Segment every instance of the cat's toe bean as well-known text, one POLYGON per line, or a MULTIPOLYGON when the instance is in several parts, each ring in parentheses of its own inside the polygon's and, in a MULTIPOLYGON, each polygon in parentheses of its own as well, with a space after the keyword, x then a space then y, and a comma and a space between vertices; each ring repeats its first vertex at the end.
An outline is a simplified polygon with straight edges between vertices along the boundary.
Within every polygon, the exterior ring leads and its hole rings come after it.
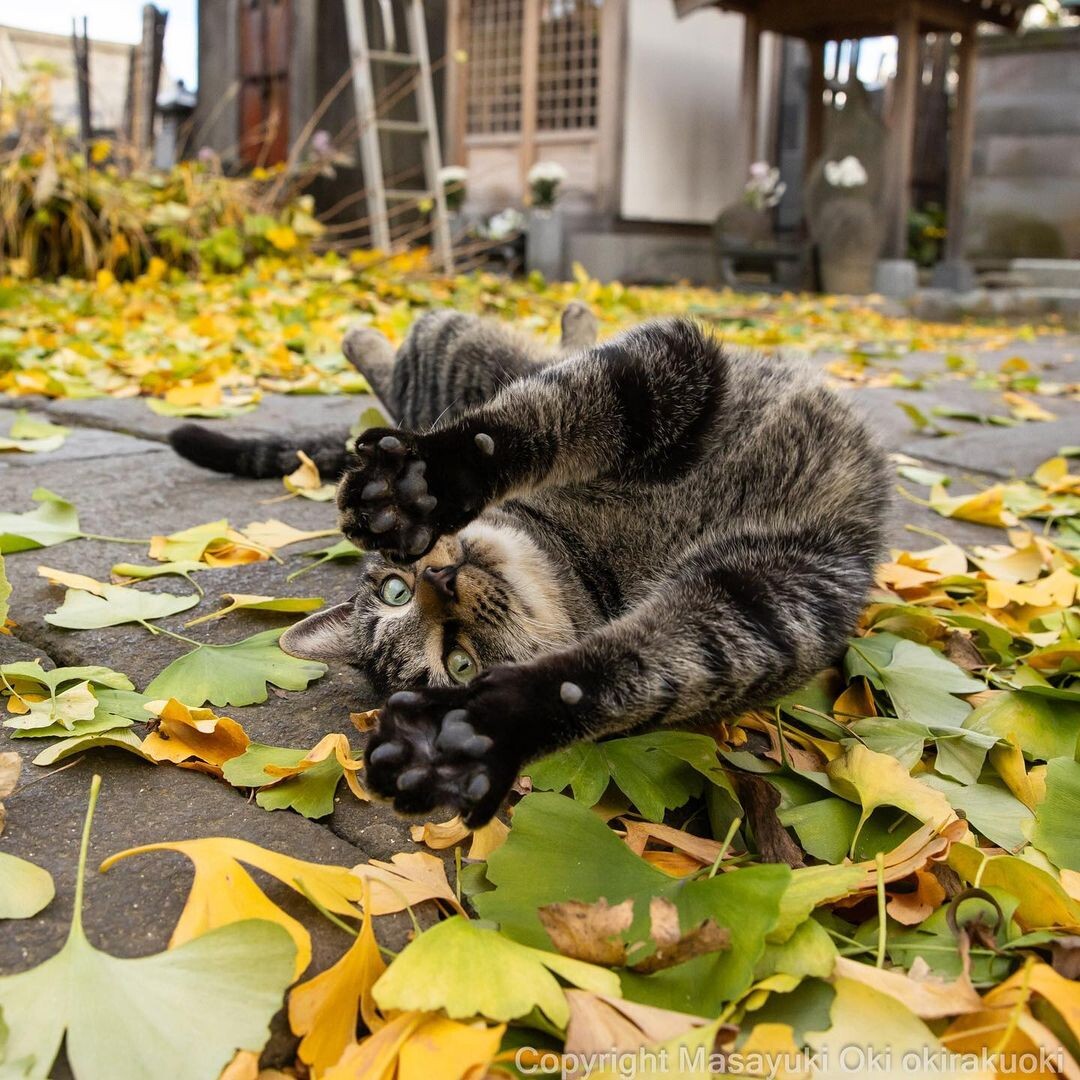
POLYGON ((387 508, 380 511, 372 517, 369 523, 369 529, 373 534, 380 535, 388 532, 393 529, 397 522, 397 516, 392 509, 387 508))
POLYGON ((394 455, 400 455, 404 453, 405 447, 401 440, 392 435, 386 435, 380 439, 378 445, 380 449, 389 454, 394 455))
POLYGON ((432 533, 431 529, 425 526, 420 526, 410 531, 407 539, 406 548, 408 554, 417 556, 422 554, 428 546, 432 538, 432 533))
POLYGON ((494 454, 495 446, 494 441, 491 436, 481 431, 474 436, 474 443, 483 454, 490 456, 494 454))
POLYGON ((463 748, 476 734, 475 729, 467 720, 467 712, 463 709, 455 709, 445 715, 440 732, 436 740, 436 748, 447 753, 456 753, 461 752, 463 748))
POLYGON ((491 788, 491 781, 486 771, 480 771, 476 772, 468 782, 465 788, 465 795, 472 802, 477 802, 486 796, 491 788))
POLYGON ((480 734, 475 734, 463 743, 460 751, 468 757, 478 758, 482 757, 490 751, 494 744, 493 740, 488 736, 480 734))
POLYGON ((404 475, 397 485, 398 494, 407 502, 412 502, 426 495, 428 491, 427 484, 422 470, 416 471, 414 466, 418 465, 422 466, 423 462, 414 462, 406 471, 404 475))
POLYGON ((405 770, 398 776, 396 784, 399 791, 408 792, 417 790, 429 783, 432 778, 431 770, 423 766, 416 766, 405 770))
POLYGON ((402 743, 395 741, 389 741, 381 744, 372 750, 368 758, 370 765, 374 766, 395 764, 404 760, 407 754, 406 748, 402 743))
POLYGON ((389 697, 386 704, 392 708, 413 708, 423 703, 423 696, 415 691, 402 690, 396 692, 389 697))
POLYGON ((364 501, 370 501, 385 496, 389 491, 389 483, 384 479, 377 479, 367 483, 362 490, 361 497, 364 501))

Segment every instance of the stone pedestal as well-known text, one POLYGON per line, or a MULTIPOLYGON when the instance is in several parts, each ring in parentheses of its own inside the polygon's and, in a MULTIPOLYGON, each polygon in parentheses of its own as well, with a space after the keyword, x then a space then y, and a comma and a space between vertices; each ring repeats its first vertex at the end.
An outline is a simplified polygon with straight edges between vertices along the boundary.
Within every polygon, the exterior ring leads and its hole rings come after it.
POLYGON ((874 284, 874 291, 884 296, 901 299, 907 299, 915 293, 918 287, 918 274, 916 264, 910 259, 882 259, 877 262, 874 284))
POLYGON ((529 272, 538 271, 548 280, 561 280, 564 276, 564 234, 562 216, 557 208, 551 209, 531 209, 528 214, 528 230, 526 238, 526 267, 529 272))
POLYGON ((957 292, 966 293, 976 288, 978 283, 973 269, 970 263, 963 259, 941 261, 933 268, 932 283, 933 288, 949 289, 957 292))

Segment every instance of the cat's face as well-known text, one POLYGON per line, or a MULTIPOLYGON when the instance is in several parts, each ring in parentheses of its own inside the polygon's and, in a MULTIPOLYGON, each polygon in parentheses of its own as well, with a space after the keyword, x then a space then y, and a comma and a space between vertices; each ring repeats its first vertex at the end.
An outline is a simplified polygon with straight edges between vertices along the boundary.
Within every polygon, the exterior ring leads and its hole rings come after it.
POLYGON ((475 523, 458 535, 441 539, 427 556, 410 565, 398 565, 375 553, 367 554, 360 565, 358 590, 348 602, 315 614, 289 629, 281 638, 281 647, 290 654, 319 660, 343 660, 364 673, 379 696, 415 686, 464 684, 493 664, 524 660, 568 642, 572 635, 562 600, 535 549, 523 550, 514 532, 475 523))

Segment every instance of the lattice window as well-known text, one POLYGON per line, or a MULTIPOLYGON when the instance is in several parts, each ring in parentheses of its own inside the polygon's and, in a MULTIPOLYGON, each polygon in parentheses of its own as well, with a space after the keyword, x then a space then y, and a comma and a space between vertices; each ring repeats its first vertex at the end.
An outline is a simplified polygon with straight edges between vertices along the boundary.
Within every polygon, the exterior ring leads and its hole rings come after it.
POLYGON ((597 128, 601 0, 547 0, 542 4, 539 46, 537 113, 537 128, 541 131, 589 130, 597 128))
POLYGON ((523 0, 473 0, 469 5, 467 127, 469 134, 517 133, 521 129, 523 0))

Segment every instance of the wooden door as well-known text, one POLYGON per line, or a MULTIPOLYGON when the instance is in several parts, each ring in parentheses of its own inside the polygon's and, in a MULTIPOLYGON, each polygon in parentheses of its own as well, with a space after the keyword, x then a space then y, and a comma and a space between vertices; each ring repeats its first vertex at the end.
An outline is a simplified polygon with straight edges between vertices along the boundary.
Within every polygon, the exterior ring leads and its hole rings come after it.
POLYGON ((240 0, 240 159, 247 166, 270 165, 285 161, 288 150, 289 128, 289 60, 291 40, 291 0, 240 0))

